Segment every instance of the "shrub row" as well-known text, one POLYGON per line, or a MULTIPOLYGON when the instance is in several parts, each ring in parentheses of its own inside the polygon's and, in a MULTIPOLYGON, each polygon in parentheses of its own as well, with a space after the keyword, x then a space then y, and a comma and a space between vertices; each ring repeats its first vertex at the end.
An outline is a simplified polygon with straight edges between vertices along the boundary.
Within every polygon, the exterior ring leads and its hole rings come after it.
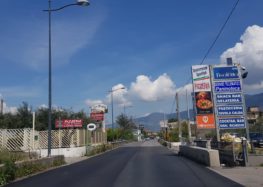
POLYGON ((23 162, 15 163, 15 161, 10 159, 9 160, 5 160, 3 164, 0 168, 0 184, 1 186, 6 184, 18 178, 34 174, 38 172, 43 171, 51 167, 54 167, 59 166, 65 164, 64 157, 60 156, 60 157, 51 158, 47 158, 33 161, 27 161, 23 162))

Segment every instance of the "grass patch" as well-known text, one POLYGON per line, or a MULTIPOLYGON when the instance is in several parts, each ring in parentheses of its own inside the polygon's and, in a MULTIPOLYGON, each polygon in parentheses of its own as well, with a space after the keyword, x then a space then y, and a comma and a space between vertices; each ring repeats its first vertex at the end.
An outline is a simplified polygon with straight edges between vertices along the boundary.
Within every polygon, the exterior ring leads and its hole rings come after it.
POLYGON ((99 145, 95 147, 91 147, 93 148, 89 151, 88 152, 86 155, 87 156, 92 156, 97 154, 102 153, 106 151, 114 148, 114 146, 110 144, 101 144, 103 145, 99 145))
MULTIPOLYGON (((22 163, 17 163, 16 165, 15 161, 18 161, 16 157, 10 158, 8 159, 5 154, 3 155, 5 156, 1 155, 3 167, 0 167, 0 184, 1 186, 6 184, 18 178, 19 178, 37 173, 45 170, 49 168, 60 166, 65 164, 64 157, 59 157, 54 159, 54 161, 47 164, 48 162, 46 163, 41 160, 30 161, 26 161, 22 163)), ((23 157, 17 157, 19 158, 18 160, 20 160, 20 158, 25 158, 23 157)))
POLYGON ((0 153, 0 164, 4 164, 5 162, 10 160, 14 162, 19 161, 25 160, 25 159, 29 158, 29 154, 28 153, 16 152, 10 152, 7 150, 1 150, 0 153))

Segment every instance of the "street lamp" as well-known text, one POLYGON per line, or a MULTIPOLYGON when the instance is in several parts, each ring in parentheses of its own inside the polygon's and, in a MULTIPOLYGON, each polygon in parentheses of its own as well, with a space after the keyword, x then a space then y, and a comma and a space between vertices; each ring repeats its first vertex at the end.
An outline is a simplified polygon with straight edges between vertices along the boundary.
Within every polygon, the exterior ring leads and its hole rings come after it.
POLYGON ((113 89, 109 91, 111 94, 111 104, 112 112, 111 110, 112 116, 112 131, 114 128, 114 121, 113 108, 113 92, 123 89, 125 89, 125 87, 120 87, 122 88, 118 88, 113 90, 113 89))
POLYGON ((51 7, 51 0, 48 0, 48 10, 44 10, 42 11, 48 12, 48 18, 49 36, 49 62, 48 81, 48 157, 52 156, 51 155, 51 123, 52 113, 51 109, 52 105, 52 76, 51 78, 52 70, 52 63, 51 44, 51 12, 58 11, 67 7, 72 6, 78 5, 81 6, 89 5, 89 4, 88 0, 77 0, 77 2, 63 6, 59 8, 53 9, 51 7))

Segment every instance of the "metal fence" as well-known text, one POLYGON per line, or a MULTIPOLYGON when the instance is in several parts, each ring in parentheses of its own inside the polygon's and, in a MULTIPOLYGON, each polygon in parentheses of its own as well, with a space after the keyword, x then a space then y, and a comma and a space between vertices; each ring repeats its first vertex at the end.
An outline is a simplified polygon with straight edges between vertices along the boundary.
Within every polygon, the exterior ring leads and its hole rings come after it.
MULTIPOLYGON (((11 151, 31 151, 39 149, 48 149, 48 131, 35 131, 32 129, 0 129, 0 149, 3 149, 11 151)), ((51 130, 51 148, 62 148, 77 147, 84 146, 88 144, 101 144, 107 142, 107 137, 105 132, 97 131, 91 133, 85 129, 64 129, 60 130, 51 130)))

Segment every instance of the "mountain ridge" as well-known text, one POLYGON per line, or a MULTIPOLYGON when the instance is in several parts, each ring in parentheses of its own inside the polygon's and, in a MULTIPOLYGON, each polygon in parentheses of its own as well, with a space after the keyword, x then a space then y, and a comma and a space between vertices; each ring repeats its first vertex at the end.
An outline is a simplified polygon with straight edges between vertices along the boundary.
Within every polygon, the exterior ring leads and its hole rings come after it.
MULTIPOLYGON (((144 125, 144 128, 151 131, 156 132, 160 130, 160 121, 169 119, 173 118, 177 118, 177 117, 176 113, 166 114, 158 112, 153 112, 146 116, 137 118, 133 120, 138 124, 143 125, 144 125)), ((245 95, 246 108, 247 107, 260 107, 261 110, 263 110, 263 93, 258 93, 260 94, 250 95, 245 95)), ((188 113, 187 111, 183 111, 181 112, 180 113, 180 119, 183 120, 188 118, 188 113)), ((194 114, 192 109, 190 109, 189 112, 190 116, 190 120, 193 120, 194 118, 194 114)))

